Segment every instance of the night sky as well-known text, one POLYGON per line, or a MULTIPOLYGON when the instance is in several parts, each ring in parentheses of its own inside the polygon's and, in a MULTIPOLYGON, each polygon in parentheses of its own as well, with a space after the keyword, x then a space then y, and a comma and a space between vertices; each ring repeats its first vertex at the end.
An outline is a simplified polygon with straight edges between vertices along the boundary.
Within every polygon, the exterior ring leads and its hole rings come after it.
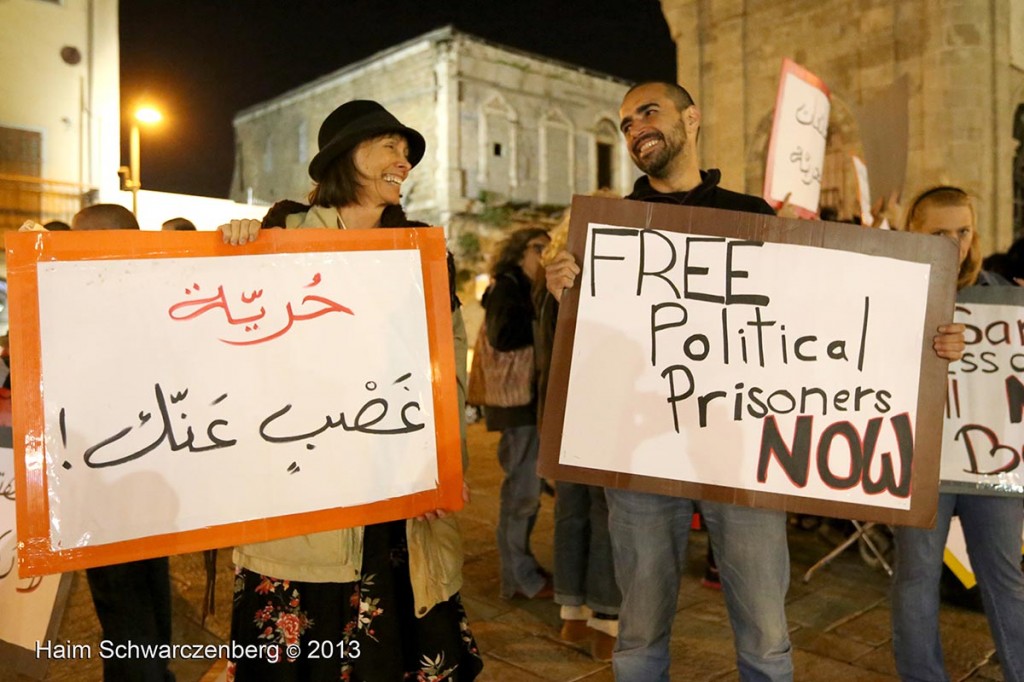
POLYGON ((157 129, 142 129, 142 182, 145 189, 225 197, 231 180, 234 147, 231 120, 237 112, 374 53, 448 24, 490 41, 578 65, 629 80, 675 79, 675 50, 657 0, 390 0, 375 2, 351 0, 121 0, 120 9, 121 88, 123 163, 127 164, 127 121, 140 101, 152 102, 165 114, 157 129))

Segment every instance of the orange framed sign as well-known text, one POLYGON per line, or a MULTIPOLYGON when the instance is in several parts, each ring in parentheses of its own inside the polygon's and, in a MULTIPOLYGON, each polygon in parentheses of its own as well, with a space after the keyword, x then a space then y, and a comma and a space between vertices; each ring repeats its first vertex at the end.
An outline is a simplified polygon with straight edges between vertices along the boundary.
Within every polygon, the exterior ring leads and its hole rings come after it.
POLYGON ((223 244, 218 234, 109 232, 7 235, 20 575, 30 576, 406 518, 438 508, 461 508, 461 455, 445 242, 440 228, 417 229, 264 231, 256 242, 239 248, 223 244))

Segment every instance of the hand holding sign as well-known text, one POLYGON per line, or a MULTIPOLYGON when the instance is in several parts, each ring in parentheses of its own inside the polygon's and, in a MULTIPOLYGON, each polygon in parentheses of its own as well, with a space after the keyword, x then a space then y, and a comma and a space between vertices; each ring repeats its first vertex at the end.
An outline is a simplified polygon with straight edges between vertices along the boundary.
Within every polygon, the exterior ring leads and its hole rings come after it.
POLYGON ((259 234, 261 227, 261 221, 253 219, 243 219, 239 220, 233 220, 226 224, 219 225, 217 229, 221 232, 225 244, 238 245, 244 245, 255 241, 259 234))
POLYGON ((564 290, 572 288, 575 284, 575 280, 581 271, 572 254, 567 251, 560 251, 545 269, 546 285, 548 290, 558 302, 561 302, 561 297, 564 290))

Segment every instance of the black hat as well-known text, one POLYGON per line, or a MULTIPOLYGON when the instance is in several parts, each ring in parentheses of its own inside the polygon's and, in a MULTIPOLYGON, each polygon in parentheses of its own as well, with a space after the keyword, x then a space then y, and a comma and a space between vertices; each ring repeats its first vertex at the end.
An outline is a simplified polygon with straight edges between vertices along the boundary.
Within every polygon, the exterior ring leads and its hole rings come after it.
POLYGON ((323 121, 318 134, 319 151, 309 164, 309 174, 313 180, 319 182, 332 162, 344 153, 366 139, 390 133, 396 133, 405 137, 409 147, 409 162, 414 168, 422 158, 425 150, 425 140, 419 132, 405 126, 379 103, 368 100, 352 100, 338 107, 323 121))

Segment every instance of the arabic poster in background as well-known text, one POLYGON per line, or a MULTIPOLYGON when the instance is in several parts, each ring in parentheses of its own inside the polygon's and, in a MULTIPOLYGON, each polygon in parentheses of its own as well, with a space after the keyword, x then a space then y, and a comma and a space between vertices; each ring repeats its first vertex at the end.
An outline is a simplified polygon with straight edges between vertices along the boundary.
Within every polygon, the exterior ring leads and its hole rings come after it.
POLYGON ((953 244, 906 233, 887 233, 858 227, 631 201, 575 197, 568 246, 582 267, 577 286, 562 296, 541 445, 541 474, 562 480, 861 520, 928 525, 937 503, 939 442, 945 366, 931 350, 932 335, 951 309, 956 256, 953 244))
POLYGON ((24 472, 41 472, 37 485, 29 478, 25 536, 35 540, 22 572, 160 555, 413 516, 436 508, 459 508, 461 469, 445 247, 440 229, 351 231, 264 231, 252 249, 226 247, 214 234, 161 242, 155 234, 119 234, 114 242, 91 232, 74 241, 46 235, 8 241, 8 262, 14 263, 12 329, 22 348, 38 347, 37 368, 21 365, 23 353, 14 354, 15 432, 25 432, 24 472), (41 398, 17 392, 19 386, 41 385, 41 398))
POLYGON ((960 361, 950 363, 947 391, 946 416, 943 431, 941 478, 943 491, 950 492, 1024 496, 1024 466, 1021 461, 1024 447, 1024 291, 1015 286, 977 286, 963 289, 958 296, 955 311, 955 321, 965 324, 966 349, 960 361))
POLYGON ((858 201, 861 213, 861 221, 864 226, 871 226, 874 224, 874 218, 872 214, 871 197, 868 171, 867 167, 861 159, 855 155, 851 155, 851 160, 855 170, 855 175, 857 182, 858 201))
POLYGON ((789 59, 785 59, 782 67, 766 167, 764 198, 777 210, 787 199, 800 218, 814 218, 818 212, 830 110, 830 93, 825 84, 814 74, 789 59))
POLYGON ((55 640, 70 588, 71 574, 19 579, 16 566, 17 542, 15 511, 16 494, 11 429, 9 424, 10 402, 3 399, 0 411, 6 413, 8 423, 0 427, 0 615, 0 668, 41 679, 45 676, 48 658, 36 659, 35 646, 37 641, 55 640))

